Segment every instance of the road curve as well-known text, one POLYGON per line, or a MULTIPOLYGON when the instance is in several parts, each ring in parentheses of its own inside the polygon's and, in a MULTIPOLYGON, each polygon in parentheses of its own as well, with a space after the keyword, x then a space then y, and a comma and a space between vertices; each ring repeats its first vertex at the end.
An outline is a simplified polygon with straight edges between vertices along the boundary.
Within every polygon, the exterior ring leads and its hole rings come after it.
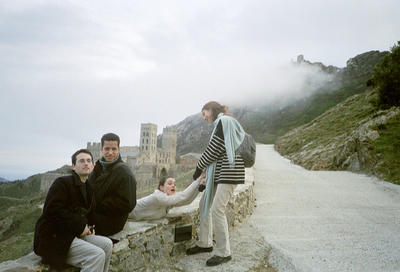
POLYGON ((373 177, 341 171, 309 171, 292 163, 278 154, 271 145, 257 145, 257 160, 255 166, 255 188, 257 199, 257 208, 248 223, 257 230, 271 247, 269 262, 279 271, 375 271, 400 271, 400 186, 381 181, 373 177))

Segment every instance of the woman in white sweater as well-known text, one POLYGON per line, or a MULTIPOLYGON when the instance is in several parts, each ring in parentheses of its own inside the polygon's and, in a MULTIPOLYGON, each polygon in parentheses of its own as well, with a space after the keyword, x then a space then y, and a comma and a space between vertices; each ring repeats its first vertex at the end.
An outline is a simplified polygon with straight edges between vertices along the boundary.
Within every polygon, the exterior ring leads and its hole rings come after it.
POLYGON ((130 213, 129 218, 136 220, 142 220, 159 219, 165 216, 170 208, 189 204, 195 199, 199 192, 199 185, 202 184, 204 185, 205 181, 204 176, 202 176, 197 180, 193 181, 184 191, 178 192, 176 194, 176 182, 174 178, 170 178, 162 179, 159 184, 158 188, 151 194, 138 200, 134 210, 130 213))

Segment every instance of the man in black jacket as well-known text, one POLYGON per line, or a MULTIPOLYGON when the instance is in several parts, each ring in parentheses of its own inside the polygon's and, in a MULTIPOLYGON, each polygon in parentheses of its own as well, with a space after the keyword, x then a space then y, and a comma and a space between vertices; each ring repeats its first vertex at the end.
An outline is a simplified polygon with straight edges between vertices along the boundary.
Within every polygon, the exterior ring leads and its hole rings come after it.
POLYGON ((97 161, 94 170, 89 178, 89 183, 94 189, 95 200, 97 204, 93 214, 93 219, 96 226, 96 233, 107 236, 112 235, 122 230, 125 224, 129 214, 134 208, 136 204, 136 181, 134 176, 130 169, 122 160, 120 154, 120 141, 119 136, 113 133, 106 133, 101 139, 101 152, 103 157, 97 161))
POLYGON ((52 184, 47 195, 42 214, 38 220, 35 227, 34 244, 34 252, 42 257, 42 262, 52 265, 53 267, 60 268, 66 263, 81 268, 81 271, 108 271, 112 250, 112 243, 110 239, 102 236, 94 235, 95 231, 91 227, 93 223, 90 218, 96 204, 92 193, 92 189, 86 181, 94 166, 92 154, 86 149, 80 149, 72 155, 72 164, 73 174, 68 176, 59 177, 52 184))

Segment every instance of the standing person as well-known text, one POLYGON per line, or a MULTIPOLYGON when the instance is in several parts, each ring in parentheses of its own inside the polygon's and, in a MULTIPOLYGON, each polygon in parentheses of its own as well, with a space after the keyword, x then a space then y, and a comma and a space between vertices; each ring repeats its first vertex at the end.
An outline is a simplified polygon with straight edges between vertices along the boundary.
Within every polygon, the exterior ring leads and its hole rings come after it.
POLYGON ((42 262, 50 265, 56 268, 60 268, 66 263, 81 268, 81 272, 94 271, 108 271, 112 250, 112 241, 106 237, 95 235, 95 230, 88 227, 94 223, 89 218, 96 204, 92 194, 91 188, 86 181, 94 166, 92 154, 86 149, 81 149, 72 154, 72 167, 73 171, 72 175, 60 177, 55 180, 51 186, 47 195, 44 206, 42 215, 38 220, 35 227, 34 242, 34 252, 38 255, 42 257, 42 262))
POLYGON ((97 161, 93 171, 89 178, 89 183, 94 187, 94 193, 97 205, 93 215, 93 219, 96 226, 96 233, 107 236, 112 235, 122 230, 130 213, 136 205, 136 181, 134 176, 130 169, 122 160, 120 154, 120 140, 119 136, 113 133, 107 133, 101 137, 101 149, 102 157, 97 161))
POLYGON ((130 214, 130 218, 137 220, 144 220, 159 219, 165 216, 170 208, 187 205, 191 203, 195 199, 199 192, 199 187, 202 183, 204 186, 204 177, 200 177, 199 179, 192 182, 185 190, 176 193, 176 180, 171 177, 167 178, 161 178, 157 189, 153 193, 138 200, 135 208, 130 214))
POLYGON ((211 101, 204 105, 202 109, 203 120, 213 124, 214 128, 209 142, 205 150, 202 154, 196 166, 196 170, 192 178, 197 179, 206 168, 206 190, 201 199, 200 204, 200 223, 199 240, 195 247, 190 248, 185 252, 189 255, 205 252, 211 252, 213 249, 213 230, 214 228, 216 244, 214 256, 207 260, 206 266, 214 266, 231 260, 231 256, 227 218, 225 212, 227 204, 237 184, 243 184, 245 177, 245 169, 243 159, 239 154, 235 154, 235 151, 244 139, 245 133, 242 127, 239 123, 231 114, 227 113, 227 107, 222 105, 217 102, 211 101))

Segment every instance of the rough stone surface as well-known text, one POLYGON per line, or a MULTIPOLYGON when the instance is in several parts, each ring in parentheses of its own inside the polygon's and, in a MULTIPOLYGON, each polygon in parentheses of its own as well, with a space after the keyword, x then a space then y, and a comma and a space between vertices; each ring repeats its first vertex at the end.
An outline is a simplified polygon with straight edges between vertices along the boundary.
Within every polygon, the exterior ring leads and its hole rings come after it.
POLYGON ((278 139, 276 143, 275 148, 283 155, 295 163, 300 165, 310 170, 338 170, 361 171, 365 173, 380 176, 379 169, 379 160, 372 151, 372 143, 380 137, 378 131, 374 130, 374 127, 384 125, 391 119, 400 114, 400 107, 375 112, 369 102, 375 94, 364 94, 354 96, 337 105, 309 123, 293 130, 278 139), (357 120, 350 129, 336 135, 335 132, 328 127, 330 122, 338 121, 337 116, 345 116, 347 121, 340 122, 352 122, 351 119, 357 120), (365 107, 356 113, 348 113, 364 115, 363 118, 358 119, 347 116, 344 114, 350 107, 365 107), (304 140, 305 135, 311 135, 317 131, 324 133, 333 133, 328 142, 325 137, 318 137, 318 135, 311 139, 304 140), (320 128, 325 127, 325 130, 320 128))
POLYGON ((246 271, 260 271, 271 272, 275 271, 268 263, 269 254, 271 248, 265 241, 262 236, 254 226, 247 222, 242 224, 239 228, 234 229, 230 234, 230 239, 232 256, 232 260, 224 264, 213 267, 207 267, 205 263, 207 259, 213 256, 213 253, 204 253, 195 255, 185 256, 179 260, 176 266, 181 271, 205 271, 209 272, 226 271, 235 271, 239 272, 246 271))

